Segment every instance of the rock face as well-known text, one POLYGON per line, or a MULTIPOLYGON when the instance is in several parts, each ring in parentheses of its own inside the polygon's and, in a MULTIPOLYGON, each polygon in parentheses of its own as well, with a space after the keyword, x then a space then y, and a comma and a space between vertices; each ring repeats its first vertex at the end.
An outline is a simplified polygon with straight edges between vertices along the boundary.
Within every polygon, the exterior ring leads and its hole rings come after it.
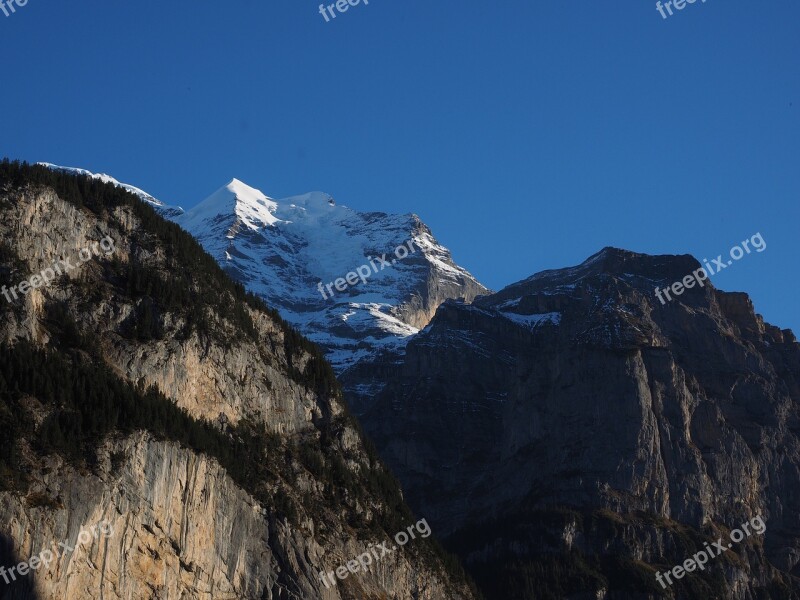
POLYGON ((764 323, 745 294, 720 292, 707 282, 662 305, 653 292, 683 278, 702 266, 690 256, 645 256, 608 247, 576 268, 545 272, 469 304, 445 302, 429 325, 409 342, 404 356, 390 355, 343 376, 354 408, 403 485, 408 499, 460 552, 490 598, 650 598, 672 593, 677 598, 790 598, 800 590, 800 412, 800 347, 792 333, 764 323), (667 590, 656 584, 655 572, 671 569, 714 540, 759 515, 766 521, 766 534, 746 539, 702 572, 693 573, 667 590))
POLYGON ((26 364, 3 365, 0 388, 0 560, 7 568, 61 542, 75 548, 26 576, 23 587, 9 588, 13 598, 237 599, 474 598, 459 572, 446 569, 435 548, 421 538, 328 589, 317 574, 335 569, 413 522, 391 477, 365 446, 356 424, 348 417, 331 371, 313 348, 269 310, 232 283, 192 239, 129 194, 104 183, 6 162, 0 164, 0 284, 13 286, 63 259, 72 260, 101 239, 113 239, 113 252, 98 255, 10 302, 0 297, 0 340, 5 361, 16 360, 23 345, 47 367, 47 375, 24 375, 26 364), (92 391, 97 380, 138 405, 157 408, 133 433, 115 417, 116 406, 105 407, 109 414, 83 411, 83 421, 72 418, 84 402, 103 403, 92 391), (167 419, 177 405, 197 436, 187 437, 167 419), (114 533, 101 539, 81 540, 80 533, 105 520, 114 533), (66 376, 64 392, 40 379, 57 376, 60 364, 81 376, 66 376), (62 435, 63 423, 73 424, 72 435, 62 435))

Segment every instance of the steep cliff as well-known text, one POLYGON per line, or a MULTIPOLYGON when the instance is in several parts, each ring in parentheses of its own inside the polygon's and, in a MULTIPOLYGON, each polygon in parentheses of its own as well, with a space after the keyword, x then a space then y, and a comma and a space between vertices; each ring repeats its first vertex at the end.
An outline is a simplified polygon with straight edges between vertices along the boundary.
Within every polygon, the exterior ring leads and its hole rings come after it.
POLYGON ((392 478, 367 447, 354 421, 347 415, 333 373, 316 348, 288 327, 275 313, 231 281, 188 234, 164 220, 134 194, 104 182, 3 161, 0 165, 0 282, 7 297, 0 299, 0 542, 0 563, 7 568, 61 542, 72 548, 8 587, 0 580, 0 593, 22 598, 143 598, 252 599, 474 598, 462 575, 429 539, 418 539, 378 560, 372 567, 326 588, 318 572, 331 571, 415 522, 392 478), (87 540, 82 533, 102 521, 114 534, 87 540))
POLYGON ((489 598, 726 598, 737 599, 797 597, 800 552, 800 347, 792 333, 764 323, 745 294, 719 292, 707 281, 662 304, 654 292, 696 271, 701 265, 690 256, 648 256, 607 248, 578 267, 542 273, 470 304, 444 303, 429 326, 409 343, 404 356, 391 355, 344 375, 354 407, 403 485, 411 507, 422 512, 465 558, 489 598), (766 520, 766 534, 749 537, 707 567, 667 586, 658 585, 655 574, 669 570, 727 532, 760 515, 766 520), (376 397, 358 391, 381 390, 376 397))

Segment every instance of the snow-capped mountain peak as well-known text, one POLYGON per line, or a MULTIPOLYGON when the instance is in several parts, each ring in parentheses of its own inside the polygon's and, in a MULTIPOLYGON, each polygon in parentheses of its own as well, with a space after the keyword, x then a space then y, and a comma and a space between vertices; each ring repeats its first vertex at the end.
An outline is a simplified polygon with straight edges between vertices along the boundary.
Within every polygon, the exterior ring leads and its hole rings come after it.
POLYGON ((374 212, 360 212, 336 203, 328 193, 314 192, 277 200, 235 178, 188 211, 171 208, 137 188, 79 170, 47 165, 52 168, 98 177, 130 190, 155 207, 161 214, 190 232, 232 277, 280 312, 281 316, 324 349, 337 372, 386 350, 402 352, 407 342, 427 324, 443 301, 462 298, 469 302, 478 295, 490 292, 453 261, 449 251, 438 243, 427 226, 414 214, 396 215, 374 212), (360 267, 370 274, 338 290, 331 285, 354 273, 360 267), (395 250, 403 245, 405 251, 395 257, 395 250))
POLYGON ((201 223, 216 222, 235 216, 235 222, 228 225, 233 229, 228 235, 232 235, 242 225, 250 230, 258 231, 266 227, 271 227, 280 220, 275 214, 279 204, 259 190, 248 185, 235 178, 219 189, 196 206, 185 213, 180 219, 181 225, 190 230, 201 223))
POLYGON ((489 292, 466 271, 453 262, 449 252, 434 239, 430 231, 415 214, 391 215, 380 213, 362 213, 335 202, 329 194, 316 192, 275 200, 241 181, 235 179, 174 221, 193 234, 231 276, 279 311, 284 318, 325 349, 329 359, 339 372, 382 350, 401 351, 409 339, 425 326, 441 302, 451 298, 473 299, 476 295, 489 292), (371 272, 366 280, 348 285, 345 290, 319 289, 343 278, 385 255, 392 267, 371 272), (412 241, 415 251, 401 260, 393 260, 395 249, 412 241))

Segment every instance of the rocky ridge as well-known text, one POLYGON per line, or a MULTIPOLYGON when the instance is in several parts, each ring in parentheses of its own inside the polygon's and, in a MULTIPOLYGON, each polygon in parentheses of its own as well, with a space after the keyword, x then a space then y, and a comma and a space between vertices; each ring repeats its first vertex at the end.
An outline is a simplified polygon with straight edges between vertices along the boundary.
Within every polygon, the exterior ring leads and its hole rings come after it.
POLYGON ((473 303, 445 302, 429 325, 409 342, 404 355, 388 355, 343 375, 351 403, 401 482, 413 508, 426 514, 464 558, 490 598, 654 598, 673 593, 676 598, 790 598, 800 590, 800 360, 800 348, 792 332, 764 323, 745 294, 721 292, 708 283, 662 305, 653 292, 701 267, 691 256, 648 256, 607 247, 577 267, 541 273, 473 303), (669 592, 656 585, 655 571, 665 571, 755 515, 763 515, 768 530, 704 573, 693 574, 669 592))

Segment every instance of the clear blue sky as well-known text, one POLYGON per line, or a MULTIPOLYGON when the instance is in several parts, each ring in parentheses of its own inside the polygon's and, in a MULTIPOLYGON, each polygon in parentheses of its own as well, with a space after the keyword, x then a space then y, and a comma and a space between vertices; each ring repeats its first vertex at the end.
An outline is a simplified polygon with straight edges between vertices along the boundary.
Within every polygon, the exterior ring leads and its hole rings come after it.
POLYGON ((355 209, 419 214, 462 265, 495 290, 540 270, 576 264, 607 244, 650 253, 690 253, 710 259, 758 231, 767 242, 766 252, 749 255, 714 279, 719 288, 750 292, 758 310, 776 325, 800 331, 798 265, 800 261, 800 4, 795 0, 699 0, 664 21, 650 0, 632 2, 513 0, 502 4, 476 1, 369 0, 326 24, 314 0, 268 0, 136 2, 30 0, 9 18, 0 14, 1 83, 0 154, 31 161, 42 160, 104 172, 141 187, 169 203, 190 207, 235 176, 275 197, 322 189, 355 209))

